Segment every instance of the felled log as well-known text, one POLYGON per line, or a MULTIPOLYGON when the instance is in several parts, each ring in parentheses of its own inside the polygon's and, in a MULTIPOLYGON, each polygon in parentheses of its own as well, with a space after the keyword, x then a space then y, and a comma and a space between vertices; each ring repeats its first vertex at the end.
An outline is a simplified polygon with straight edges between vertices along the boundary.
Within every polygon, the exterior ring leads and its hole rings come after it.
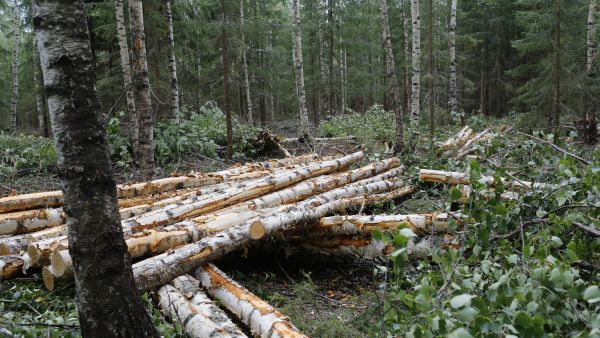
POLYGON ((473 130, 468 126, 463 127, 458 133, 444 142, 441 146, 443 151, 447 151, 453 148, 460 147, 464 145, 469 139, 473 134, 473 130))
MULTIPOLYGON (((453 185, 463 184, 464 185, 470 185, 470 180, 468 174, 457 172, 442 171, 438 170, 421 169, 419 173, 419 180, 424 181, 442 183, 453 185)), ((502 177, 502 182, 505 189, 514 190, 548 189, 554 188, 555 186, 551 184, 539 183, 533 183, 528 181, 518 180, 506 180, 502 177)), ((479 181, 480 182, 487 185, 490 188, 494 188, 496 184, 494 178, 490 176, 482 176, 479 181)))
POLYGON ((279 212, 259 219, 259 229, 263 230, 262 234, 255 231, 255 236, 251 236, 251 227, 256 221, 252 219, 213 235, 205 237, 196 242, 182 246, 153 257, 148 258, 133 265, 133 272, 138 288, 144 292, 165 284, 176 277, 189 272, 195 268, 212 261, 226 254, 249 244, 253 238, 262 238, 267 232, 265 224, 269 225, 267 230, 272 231, 286 228, 299 221, 319 218, 329 213, 338 211, 344 208, 355 207, 379 201, 391 199, 407 195, 414 191, 414 187, 405 187, 386 193, 339 200, 327 203, 314 209, 296 209, 289 211, 290 217, 286 217, 286 214, 279 212))
POLYGON ((321 218, 318 223, 308 228, 310 234, 329 235, 355 235, 373 231, 377 229, 384 231, 397 229, 403 227, 413 230, 416 234, 421 235, 436 233, 451 233, 450 220, 454 219, 458 225, 462 224, 461 215, 459 214, 450 215, 446 213, 431 214, 388 215, 359 215, 333 216, 321 218))
MULTIPOLYGON (((290 165, 302 163, 311 163, 319 158, 315 155, 302 156, 280 160, 273 160, 260 163, 251 163, 244 166, 240 166, 217 172, 205 174, 192 173, 186 176, 170 177, 142 183, 117 185, 118 198, 129 198, 149 195, 191 187, 196 187, 219 183, 233 179, 247 179, 248 177, 243 175, 253 171, 264 171, 263 176, 267 174, 266 170, 278 167, 284 167, 290 165)), ((57 191, 43 192, 19 195, 0 198, 0 213, 62 206, 63 200, 62 191, 57 191)))
MULTIPOLYGON (((385 259, 395 251, 393 245, 367 237, 343 236, 333 236, 335 237, 320 239, 300 240, 300 246, 304 249, 319 255, 340 256, 348 256, 371 260, 378 259, 385 259)), ((431 255, 434 248, 444 249, 451 245, 451 241, 439 236, 428 236, 421 238, 410 238, 406 247, 406 251, 409 260, 415 260, 426 259, 431 255)))
POLYGON ((0 255, 9 255, 18 254, 19 252, 27 250, 27 245, 34 242, 66 235, 67 233, 67 229, 66 225, 50 228, 26 234, 12 236, 0 239, 0 255))
POLYGON ((158 303, 163 312, 174 321, 179 323, 187 337, 195 338, 216 337, 247 337, 228 317, 225 312, 218 307, 213 301, 206 296, 199 286, 199 281, 189 276, 185 275, 172 280, 175 286, 168 284, 161 287, 157 293, 158 303))
POLYGON ((0 214, 0 235, 25 233, 35 231, 45 227, 46 222, 61 224, 65 222, 66 216, 62 211, 62 209, 58 209, 48 208, 48 209, 24 211, 0 214))
MULTIPOLYGON (((138 258, 162 253, 185 244, 195 242, 208 235, 214 234, 230 228, 237 224, 254 221, 253 227, 260 227, 260 216, 285 214, 292 208, 301 210, 315 207, 321 203, 331 203, 330 209, 325 209, 318 211, 324 213, 354 206, 359 206, 363 203, 367 204, 382 200, 389 200, 412 192, 414 188, 407 188, 382 194, 370 194, 399 188, 404 184, 400 181, 381 181, 362 186, 358 185, 352 188, 343 188, 324 193, 319 203, 311 199, 305 204, 303 200, 296 205, 291 204, 272 208, 261 209, 223 215, 212 219, 207 222, 199 222, 192 220, 182 221, 162 228, 152 229, 126 236, 128 249, 132 258, 138 258), (358 195, 367 195, 353 199, 349 202, 340 198, 358 195)), ((30 245, 32 254, 43 257, 48 254, 48 249, 61 245, 66 249, 66 238, 60 242, 41 245, 30 245)), ((64 250, 62 255, 68 255, 68 251, 64 250)))
POLYGON ((66 249, 68 246, 68 241, 67 236, 59 236, 61 237, 51 238, 35 242, 29 243, 27 247, 27 252, 29 255, 31 262, 32 266, 45 266, 50 264, 50 257, 53 251, 66 249))
POLYGON ((0 280, 12 279, 23 275, 23 270, 26 258, 24 255, 12 255, 8 256, 0 256, 0 280))
POLYGON ((72 269, 73 265, 72 264, 71 256, 69 255, 68 250, 57 248, 52 253, 50 257, 50 264, 55 276, 59 277, 73 275, 72 269))
POLYGON ((198 197, 186 200, 176 205, 148 213, 126 220, 122 221, 124 228, 124 232, 134 232, 174 222, 195 216, 214 210, 263 195, 269 192, 289 186, 295 183, 308 178, 317 176, 356 162, 364 157, 363 152, 358 152, 351 155, 335 160, 312 164, 304 167, 299 168, 291 172, 284 172, 278 175, 272 175, 259 180, 250 186, 242 190, 238 189, 229 189, 223 193, 198 197))
POLYGON ((62 276, 58 276, 51 266, 44 266, 42 269, 42 276, 45 288, 50 291, 54 291, 58 287, 66 284, 73 280, 73 275, 71 270, 66 271, 62 276))
POLYGON ((289 338, 298 337, 308 337, 303 334, 290 322, 288 318, 281 313, 275 308, 264 301, 231 279, 227 275, 212 264, 208 264, 196 270, 196 275, 207 292, 237 317, 241 321, 248 326, 254 335, 260 337, 284 337, 289 338))

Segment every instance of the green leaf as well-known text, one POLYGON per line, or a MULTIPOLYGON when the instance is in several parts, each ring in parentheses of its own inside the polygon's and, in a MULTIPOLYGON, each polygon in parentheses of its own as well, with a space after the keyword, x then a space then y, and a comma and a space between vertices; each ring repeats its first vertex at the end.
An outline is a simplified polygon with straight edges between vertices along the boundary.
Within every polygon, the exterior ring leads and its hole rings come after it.
POLYGON ((551 238, 552 246, 555 248, 559 248, 563 245, 563 241, 558 237, 556 236, 552 236, 551 238))
POLYGON ((592 304, 598 302, 600 302, 600 289, 598 286, 594 285, 589 287, 584 291, 583 297, 588 303, 592 304))
POLYGON ((451 197, 452 201, 457 201, 461 199, 463 195, 463 193, 460 189, 456 188, 452 188, 450 192, 451 197))
POLYGON ((457 309, 464 306, 470 306, 471 302, 471 299, 475 297, 475 296, 467 294, 462 294, 452 298, 450 301, 450 304, 452 308, 457 309))
POLYGON ((456 312, 457 316, 461 321, 465 322, 469 322, 473 320, 473 319, 479 312, 478 310, 472 307, 468 306, 456 312))
POLYGON ((455 330, 448 335, 448 338, 472 338, 473 336, 464 328, 459 328, 455 330))

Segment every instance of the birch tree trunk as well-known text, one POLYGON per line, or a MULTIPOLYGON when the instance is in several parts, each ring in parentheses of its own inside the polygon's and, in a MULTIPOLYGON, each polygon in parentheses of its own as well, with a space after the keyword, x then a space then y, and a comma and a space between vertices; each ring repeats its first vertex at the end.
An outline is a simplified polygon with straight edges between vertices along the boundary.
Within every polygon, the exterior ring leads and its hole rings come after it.
POLYGON ((17 131, 17 104, 19 92, 19 77, 18 71, 20 47, 21 40, 20 33, 20 23, 19 4, 15 0, 15 6, 13 16, 13 40, 12 71, 12 94, 10 111, 11 121, 11 132, 16 135, 17 131))
POLYGON ((433 22, 434 18, 433 5, 433 0, 428 0, 429 17, 428 24, 428 31, 429 67, 429 100, 430 130, 430 134, 433 139, 435 128, 435 124, 434 120, 435 116, 435 83, 436 71, 434 67, 433 33, 433 22))
POLYGON ((229 64, 228 43, 227 24, 226 5, 225 0, 221 0, 220 3, 221 19, 222 23, 221 32, 221 48, 223 72, 223 85, 224 107, 226 117, 227 139, 227 158, 232 161, 233 155, 233 147, 232 122, 230 104, 230 93, 229 64))
POLYGON ((409 70, 408 63, 410 56, 409 31, 408 16, 406 12, 405 0, 400 0, 400 18, 402 26, 402 37, 401 41, 403 53, 404 53, 403 58, 402 66, 403 78, 403 93, 404 97, 403 104, 403 111, 407 112, 411 110, 410 82, 408 74, 409 70))
POLYGON ((166 0, 166 10, 168 29, 168 38, 170 50, 169 64, 170 84, 170 104, 171 116, 178 122, 180 118, 179 108, 180 104, 179 89, 177 77, 177 64, 175 52, 174 34, 173 25, 172 13, 171 6, 171 0, 166 0))
POLYGON ((152 178, 154 169, 154 157, 153 130, 154 120, 151 103, 149 74, 147 63, 145 39, 143 11, 142 0, 128 0, 129 4, 130 26, 132 38, 133 71, 134 79, 133 86, 135 97, 135 102, 137 107, 138 127, 138 151, 133 153, 138 155, 136 161, 141 173, 143 179, 148 180, 152 178))
POLYGON ((34 37, 33 42, 33 66, 34 87, 36 103, 36 107, 38 118, 38 130, 40 135, 44 137, 48 137, 48 125, 46 117, 42 90, 41 88, 43 81, 39 67, 40 67, 39 58, 39 53, 37 43, 37 41, 34 37))
POLYGON ((70 2, 37 0, 33 2, 35 31, 39 46, 45 88, 58 154, 58 165, 61 176, 69 228, 69 248, 74 265, 77 307, 83 336, 129 337, 158 336, 134 283, 131 265, 118 216, 116 187, 113 177, 107 139, 95 85, 95 76, 83 1, 70 2))
POLYGON ((561 95, 561 63, 560 59, 561 55, 561 7, 560 0, 555 0, 554 17, 555 22, 553 48, 553 82, 554 87, 553 100, 553 107, 550 118, 550 127, 553 128, 558 129, 560 125, 560 117, 562 108, 561 95))
POLYGON ((389 88, 389 92, 392 99, 392 105, 394 110, 396 123, 396 129, 394 151, 396 153, 400 153, 403 149, 404 144, 403 139, 403 125, 402 116, 403 116, 400 98, 400 92, 396 74, 391 38, 390 29, 388 19, 388 11, 387 0, 379 0, 382 26, 382 36, 385 53, 386 69, 386 75, 389 88))
POLYGON ((587 23, 587 60, 586 71, 588 79, 588 86, 586 86, 587 93, 586 98, 586 106, 584 120, 584 141, 588 144, 593 144, 597 142, 598 133, 597 128, 595 107, 593 103, 595 96, 591 92, 594 87, 593 83, 597 76, 597 70, 595 65, 596 51, 597 45, 594 36, 596 29, 596 18, 597 0, 590 0, 587 23))
POLYGON ((132 147, 132 154, 135 161, 138 159, 139 141, 138 116, 136 109, 132 84, 131 69, 131 65, 125 24, 123 4, 123 0, 115 0, 116 21, 117 29, 117 36, 119 44, 119 48, 124 87, 126 96, 127 110, 126 120, 132 147))
POLYGON ((449 33, 450 37, 449 45, 450 65, 450 106, 451 114, 455 115, 460 113, 458 105, 457 80, 456 57, 456 24, 457 0, 451 0, 450 19, 449 33))
POLYGON ((320 92, 321 91, 319 99, 320 99, 320 105, 321 110, 320 114, 321 116, 329 114, 329 100, 327 96, 327 67, 325 59, 325 46, 324 33, 319 20, 318 39, 319 37, 319 64, 320 68, 319 81, 320 92))
POLYGON ((293 18, 292 22, 294 41, 294 62, 296 77, 296 88, 299 106, 300 124, 300 133, 303 135, 310 135, 309 124, 304 81, 304 74, 302 52, 301 32, 300 21, 300 5, 299 0, 293 0, 293 18))
POLYGON ((419 0, 411 0, 411 14, 413 31, 412 42, 412 81, 411 104, 411 124, 418 124, 420 117, 420 72, 421 63, 420 59, 421 57, 420 34, 420 17, 419 0))
POLYGON ((241 44, 242 70, 244 78, 244 85, 246 98, 247 110, 247 121, 250 125, 254 125, 254 116, 253 103, 251 94, 249 78, 248 73, 248 68, 246 48, 245 39, 245 31, 244 8, 244 0, 240 0, 240 22, 241 44))

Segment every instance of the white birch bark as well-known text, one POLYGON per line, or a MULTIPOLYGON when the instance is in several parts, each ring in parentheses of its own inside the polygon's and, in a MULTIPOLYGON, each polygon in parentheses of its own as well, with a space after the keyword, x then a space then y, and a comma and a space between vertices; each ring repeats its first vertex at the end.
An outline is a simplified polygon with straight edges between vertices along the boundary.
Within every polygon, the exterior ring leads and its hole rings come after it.
POLYGON ((419 0, 411 0, 411 13, 413 33, 412 40, 412 80, 411 103, 411 123, 415 124, 419 122, 420 116, 420 86, 421 64, 421 51, 420 28, 420 17, 419 0))
POLYGON ((131 66, 127 36, 125 24, 123 4, 123 0, 115 0, 116 23, 117 27, 117 35, 119 46, 119 51, 121 63, 121 68, 123 75, 123 80, 127 106, 127 111, 126 120, 130 138, 132 143, 132 148, 134 152, 138 150, 138 121, 132 85, 131 66))
POLYGON ((234 337, 247 337, 228 317, 227 314, 216 305, 199 287, 199 281, 189 276, 185 275, 177 278, 172 281, 173 285, 167 284, 161 287, 157 292, 158 303, 163 312, 174 321, 179 323, 182 327, 186 337, 197 338, 213 337, 217 338, 234 337))
POLYGON ((246 111, 247 121, 250 125, 254 125, 254 114, 253 103, 251 95, 250 84, 248 73, 247 53, 246 52, 245 35, 244 2, 246 0, 240 0, 240 25, 241 43, 242 71, 244 78, 244 86, 246 98, 247 112, 246 111))
POLYGON ((457 0, 451 0, 451 9, 449 33, 449 39, 450 73, 450 104, 451 114, 455 115, 460 113, 458 105, 457 79, 456 54, 456 31, 457 21, 456 17, 457 13, 457 0))
POLYGON ((12 93, 10 110, 11 122, 11 130, 12 134, 17 134, 17 104, 19 92, 19 62, 21 38, 21 22, 18 2, 15 1, 13 12, 13 40, 12 71, 12 93))
POLYGON ((168 29, 168 38, 170 50, 169 63, 170 87, 170 104, 171 116, 178 122, 180 118, 179 105, 180 107, 179 87, 177 77, 177 62, 175 52, 174 34, 172 14, 171 5, 171 0, 167 0, 166 3, 167 27, 168 29))
POLYGON ((292 338, 308 337, 303 334, 290 322, 288 318, 281 313, 275 308, 258 297, 231 279, 227 275, 211 263, 200 268, 196 271, 196 275, 205 289, 207 289, 208 293, 217 300, 237 317, 241 321, 247 325, 255 336, 267 338, 269 337, 292 338))
POLYGON ((296 78, 296 88, 299 106, 300 124, 300 133, 303 135, 310 135, 309 127, 309 123, 306 99, 303 63, 301 35, 300 18, 300 5, 299 0, 292 0, 292 15, 293 13, 292 21, 294 46, 293 51, 294 51, 293 56, 296 78))

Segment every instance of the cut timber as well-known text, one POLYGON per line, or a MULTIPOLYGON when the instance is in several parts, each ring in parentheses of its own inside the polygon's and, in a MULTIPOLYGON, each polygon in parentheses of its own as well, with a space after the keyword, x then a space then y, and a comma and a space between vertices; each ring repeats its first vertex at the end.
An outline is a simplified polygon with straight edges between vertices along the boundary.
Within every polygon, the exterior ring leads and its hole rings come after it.
POLYGON ((0 255, 14 255, 27 250, 27 245, 34 242, 56 237, 67 235, 67 229, 66 225, 56 227, 42 230, 22 235, 16 235, 0 239, 0 255))
POLYGON ((174 205, 170 206, 123 221, 124 228, 124 232, 134 232, 167 224, 195 216, 263 195, 272 191, 286 187, 300 181, 342 168, 358 161, 364 157, 363 152, 358 152, 339 159, 317 163, 298 168, 290 172, 283 172, 279 174, 271 175, 257 181, 248 187, 241 189, 230 189, 222 193, 212 195, 208 195, 186 200, 174 205))
POLYGON ((449 215, 448 213, 442 213, 436 214, 386 215, 373 215, 369 216, 359 215, 335 216, 321 218, 319 222, 313 227, 308 228, 311 234, 344 235, 351 235, 374 231, 375 229, 384 230, 392 230, 404 227, 413 230, 416 234, 421 235, 436 233, 447 233, 451 232, 450 219, 454 219, 459 227, 462 223, 460 214, 449 215))
MULTIPOLYGON (((470 180, 467 174, 459 172, 452 172, 436 170, 421 169, 419 173, 419 180, 424 181, 442 183, 457 185, 461 184, 466 185, 470 185, 470 180)), ((555 185, 543 183, 532 183, 532 182, 515 179, 510 180, 501 179, 505 189, 516 191, 522 190, 541 189, 549 189, 556 188, 555 185)), ((495 187, 495 181, 494 177, 488 176, 482 176, 478 181, 490 188, 495 187)))
POLYGON ((68 250, 55 249, 52 253, 50 257, 50 264, 55 275, 55 276, 60 277, 67 275, 68 276, 73 274, 72 269, 72 262, 70 254, 69 254, 68 250))
POLYGON ((196 275, 204 288, 208 291, 209 295, 215 298, 241 321, 248 326, 254 335, 260 337, 284 337, 288 338, 299 337, 308 337, 303 334, 291 323, 287 317, 282 314, 276 309, 231 279, 223 272, 210 263, 196 270, 196 275))
MULTIPOLYGON (((382 241, 377 241, 367 237, 341 236, 335 237, 317 240, 303 240, 300 244, 302 248, 314 253, 322 255, 339 256, 348 256, 366 259, 385 259, 395 250, 392 244, 386 244, 382 241)), ((429 236, 422 238, 411 238, 408 242, 406 248, 406 252, 410 260, 417 260, 429 258, 434 248, 443 248, 449 246, 449 241, 439 236, 429 236)))
POLYGON ((58 225, 63 224, 66 220, 66 215, 62 212, 62 208, 49 208, 47 209, 24 211, 0 214, 0 235, 11 234, 11 235, 31 232, 39 230, 46 227, 46 224, 53 224, 58 225))
POLYGON ((45 287, 50 291, 54 291, 58 286, 66 284, 71 281, 73 277, 72 272, 66 273, 61 276, 57 276, 51 266, 46 266, 42 268, 42 276, 45 287))
POLYGON ((189 276, 185 275, 172 280, 175 286, 168 284, 161 287, 157 293, 159 306, 172 320, 178 322, 182 327, 186 337, 196 338, 215 337, 247 337, 227 316, 213 301, 206 296, 200 288, 198 281, 189 276))
MULTIPOLYGON (((137 286, 142 291, 148 291, 165 284, 176 277, 189 272, 202 265, 210 262, 228 253, 245 246, 251 243, 251 225, 258 221, 251 219, 236 226, 210 236, 205 237, 196 242, 182 246, 139 262, 133 265, 133 271, 137 286)), ((282 230, 304 220, 317 219, 345 208, 356 207, 366 204, 398 198, 414 192, 414 187, 406 187, 384 193, 338 200, 328 203, 313 209, 301 209, 295 208, 289 211, 289 218, 286 213, 279 210, 274 214, 259 218, 259 229, 263 230, 263 234, 255 234, 259 238, 265 235, 266 231, 263 225, 268 224, 268 230, 282 230)))
POLYGON ((453 148, 460 147, 464 145, 470 138, 473 134, 473 131, 469 126, 465 126, 464 128, 459 131, 456 135, 450 138, 441 145, 442 150, 447 151, 453 148))
POLYGON ((12 255, 10 256, 0 256, 0 280, 12 279, 23 275, 23 270, 25 262, 24 256, 20 255, 12 255))
POLYGON ((68 245, 68 241, 67 236, 59 236, 61 237, 51 238, 35 242, 29 243, 27 247, 27 251, 31 260, 32 266, 45 266, 50 264, 50 256, 54 250, 59 250, 66 249, 68 245))
MULTIPOLYGON (((256 178, 256 175, 252 174, 253 171, 263 171, 262 176, 266 175, 270 169, 289 166, 294 164, 309 163, 319 160, 317 155, 307 155, 303 156, 278 160, 273 160, 260 163, 251 163, 243 166, 239 166, 218 172, 203 174, 193 173, 187 176, 171 177, 142 183, 119 185, 117 187, 119 198, 129 198, 149 195, 191 187, 197 187, 220 183, 234 179, 247 179, 250 177, 256 178)), ((50 191, 12 196, 0 198, 0 213, 62 206, 63 200, 62 191, 50 191)))

